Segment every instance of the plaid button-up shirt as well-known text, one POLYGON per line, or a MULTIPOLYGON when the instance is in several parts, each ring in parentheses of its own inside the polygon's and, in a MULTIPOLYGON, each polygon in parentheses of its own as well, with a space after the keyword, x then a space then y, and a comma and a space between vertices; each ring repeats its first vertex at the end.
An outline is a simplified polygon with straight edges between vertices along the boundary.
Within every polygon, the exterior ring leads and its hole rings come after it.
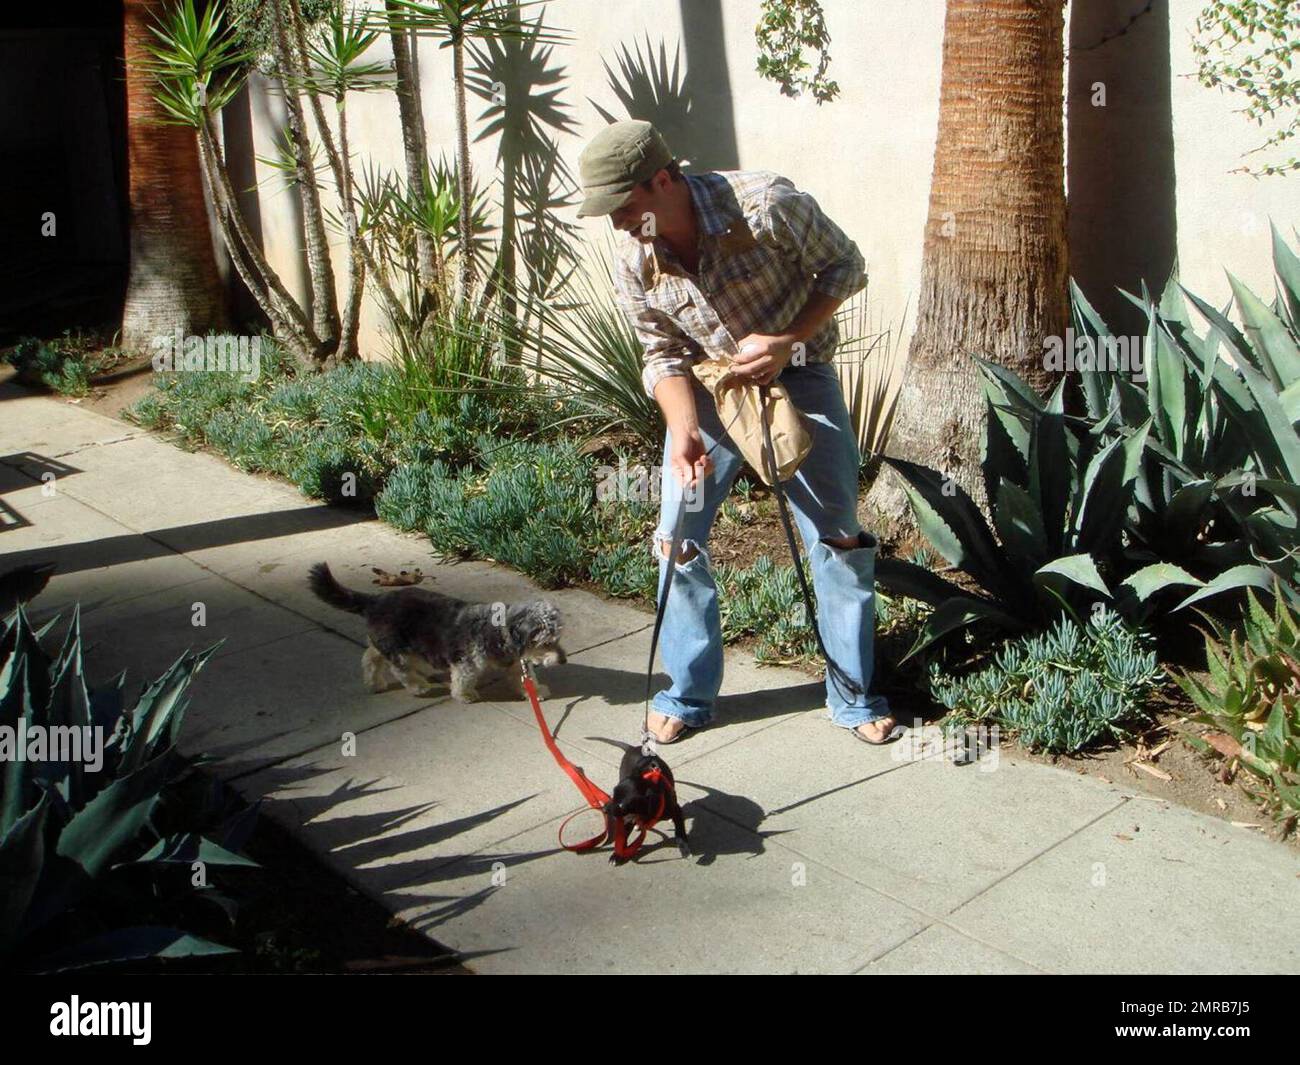
MULTIPOLYGON (((739 340, 751 333, 779 334, 787 328, 815 290, 843 301, 866 286, 865 261, 855 243, 824 214, 811 194, 798 191, 788 179, 765 171, 729 171, 685 175, 696 213, 700 253, 697 275, 688 273, 660 236, 646 245, 629 236, 614 258, 614 284, 617 300, 644 346, 642 382, 649 395, 664 378, 689 375, 689 367, 700 358, 735 357, 739 340)), ((808 363, 831 361, 839 337, 834 317, 806 340, 805 356, 808 363)))

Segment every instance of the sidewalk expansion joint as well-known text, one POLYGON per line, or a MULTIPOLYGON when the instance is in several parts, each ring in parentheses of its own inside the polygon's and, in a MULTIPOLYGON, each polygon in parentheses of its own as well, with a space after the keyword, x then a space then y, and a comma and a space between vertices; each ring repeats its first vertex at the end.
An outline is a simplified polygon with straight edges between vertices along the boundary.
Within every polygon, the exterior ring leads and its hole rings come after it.
POLYGON ((110 446, 119 443, 141 438, 149 434, 145 430, 128 433, 121 437, 109 440, 89 442, 67 451, 57 453, 45 457, 56 459, 62 459, 73 456, 90 449, 110 446))

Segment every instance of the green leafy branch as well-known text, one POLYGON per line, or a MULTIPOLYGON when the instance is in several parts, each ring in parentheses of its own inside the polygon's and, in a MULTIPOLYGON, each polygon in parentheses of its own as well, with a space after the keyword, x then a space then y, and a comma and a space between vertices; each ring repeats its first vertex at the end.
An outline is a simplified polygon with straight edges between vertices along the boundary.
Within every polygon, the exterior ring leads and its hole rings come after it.
POLYGON ((761 16, 754 32, 759 51, 757 70, 764 77, 777 82, 783 95, 796 97, 808 90, 819 104, 833 100, 839 93, 838 83, 825 77, 830 63, 829 47, 830 39, 819 0, 763 0, 761 16), (813 67, 804 57, 805 47, 817 51, 816 71, 810 76, 806 73, 813 67))
MULTIPOLYGON (((1266 119, 1282 123, 1279 128, 1247 155, 1273 148, 1295 137, 1300 127, 1300 78, 1291 77, 1293 62, 1300 49, 1300 10, 1289 0, 1213 0, 1197 19, 1192 46, 1199 63, 1197 77, 1202 85, 1244 95, 1248 105, 1241 112, 1260 126, 1266 119)), ((1283 174, 1300 168, 1300 160, 1293 156, 1281 164, 1269 163, 1257 170, 1242 169, 1256 177, 1283 174)))

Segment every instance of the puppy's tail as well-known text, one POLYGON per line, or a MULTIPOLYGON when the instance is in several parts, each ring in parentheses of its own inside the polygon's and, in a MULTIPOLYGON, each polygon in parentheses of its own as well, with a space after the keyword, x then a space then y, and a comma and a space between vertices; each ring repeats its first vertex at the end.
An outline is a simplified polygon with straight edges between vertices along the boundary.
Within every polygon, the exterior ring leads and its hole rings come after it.
POLYGON ((328 604, 342 610, 354 613, 363 613, 376 596, 352 591, 339 584, 325 562, 319 562, 311 567, 308 578, 310 587, 314 594, 328 604))

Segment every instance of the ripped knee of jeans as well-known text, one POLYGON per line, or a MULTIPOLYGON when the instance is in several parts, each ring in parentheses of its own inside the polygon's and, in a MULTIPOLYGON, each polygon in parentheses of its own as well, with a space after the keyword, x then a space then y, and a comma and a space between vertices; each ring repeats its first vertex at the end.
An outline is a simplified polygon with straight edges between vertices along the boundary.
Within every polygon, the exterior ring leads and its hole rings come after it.
MULTIPOLYGON (((687 564, 703 553, 696 541, 684 539, 680 543, 676 561, 679 566, 687 564)), ((660 559, 667 559, 671 548, 671 537, 656 533, 655 542, 655 548, 660 559)))

